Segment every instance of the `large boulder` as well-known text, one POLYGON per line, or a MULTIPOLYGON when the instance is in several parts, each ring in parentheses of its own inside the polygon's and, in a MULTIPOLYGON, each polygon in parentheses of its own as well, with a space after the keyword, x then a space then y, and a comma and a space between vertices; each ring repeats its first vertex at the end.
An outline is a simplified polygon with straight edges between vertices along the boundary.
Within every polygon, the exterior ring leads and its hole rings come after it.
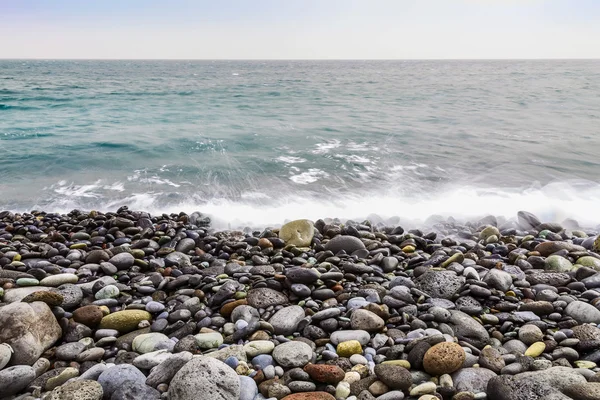
POLYGON ((554 367, 543 370, 531 372, 526 372, 515 375, 503 375, 491 378, 488 383, 487 390, 488 396, 490 400, 513 400, 536 399, 559 398, 567 398, 561 394, 565 389, 575 384, 582 384, 586 383, 586 379, 574 369, 565 367, 554 367))
POLYGON ((175 375, 171 381, 168 392, 168 398, 171 400, 238 400, 240 397, 240 382, 235 371, 226 364, 216 359, 208 357, 200 356, 193 359, 180 369, 175 375))
POLYGON ((55 317, 46 303, 40 302, 26 303, 16 302, 0 308, 0 343, 5 343, 10 345, 14 352, 11 361, 11 365, 32 365, 38 360, 42 353, 55 344, 62 337, 62 331, 55 317))

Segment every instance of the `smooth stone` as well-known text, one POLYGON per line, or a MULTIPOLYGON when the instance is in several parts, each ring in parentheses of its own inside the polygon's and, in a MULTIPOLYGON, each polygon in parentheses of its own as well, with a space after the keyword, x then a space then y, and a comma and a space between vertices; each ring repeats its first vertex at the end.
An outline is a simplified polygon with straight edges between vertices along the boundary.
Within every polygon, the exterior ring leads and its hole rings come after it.
POLYGON ((305 219, 288 222, 282 226, 279 231, 279 238, 285 241, 289 245, 293 245, 299 247, 310 247, 314 234, 314 226, 312 222, 305 219))
POLYGON ((95 295, 95 298, 98 300, 113 298, 117 298, 120 293, 119 289, 114 285, 107 285, 99 290, 95 295))
POLYGON ((275 347, 272 354, 276 362, 280 365, 285 368, 302 367, 308 363, 313 357, 313 351, 309 345, 300 341, 291 341, 289 342, 283 343, 275 347))
POLYGON ((371 339, 370 335, 367 331, 361 330, 348 330, 346 331, 336 331, 331 334, 330 340, 333 345, 337 345, 342 342, 354 340, 358 341, 362 345, 366 345, 371 339))
POLYGON ((115 329, 122 333, 126 333, 134 330, 138 328, 138 324, 142 321, 150 321, 152 318, 151 314, 146 311, 140 310, 123 310, 104 316, 101 321, 100 325, 100 329, 115 329))
POLYGON ((301 320, 306 316, 303 308, 296 305, 291 306, 285 307, 276 312, 269 320, 269 323, 274 327, 275 334, 287 336, 293 334, 296 330, 301 320))
POLYGON ((216 332, 210 333, 201 333, 194 336, 194 337, 199 348, 203 349, 207 349, 216 348, 223 344, 223 337, 220 333, 216 332))
POLYGON ((580 301, 574 301, 569 303, 565 309, 564 313, 569 316, 576 320, 580 324, 589 323, 600 324, 600 310, 590 304, 580 301))
POLYGON ((376 332, 381 330, 385 325, 385 321, 380 317, 374 313, 370 311, 363 309, 358 309, 352 312, 351 319, 351 325, 352 329, 357 330, 363 330, 369 332, 376 332))
POLYGON ((135 337, 132 343, 132 347, 133 351, 143 354, 152 352, 156 350, 159 343, 168 341, 170 340, 165 334, 155 332, 153 333, 142 334, 135 337))
POLYGON ((146 377, 141 371, 132 365, 128 364, 120 364, 111 367, 101 373, 98 379, 98 383, 103 387, 104 398, 110 398, 114 392, 124 385, 130 385, 136 383, 145 383, 146 377))
POLYGON ((135 259, 133 255, 127 252, 123 252, 116 255, 109 259, 108 262, 113 265, 119 270, 126 270, 132 267, 135 261, 135 259))
POLYGON ((350 340, 339 343, 337 346, 336 352, 338 356, 342 357, 346 357, 348 358, 356 354, 362 354, 363 350, 360 342, 356 340, 350 340))
POLYGON ((0 371, 0 396, 7 397, 16 394, 27 387, 36 377, 34 369, 30 366, 20 365, 7 368, 0 371))
POLYGON ((240 390, 240 395, 239 400, 254 400, 258 394, 258 388, 256 382, 251 377, 247 376, 239 376, 240 390))
POLYGON ((60 286, 64 284, 72 284, 77 283, 79 279, 77 275, 68 273, 52 275, 46 277, 40 281, 40 286, 56 287, 60 286))
POLYGON ((489 340, 489 334, 485 328, 470 316, 460 311, 450 310, 451 316, 450 323, 457 337, 461 340, 463 340, 473 345, 478 348, 483 348, 489 340))
POLYGON ((546 261, 547 265, 545 269, 548 271, 557 272, 568 272, 574 269, 573 265, 570 261, 563 257, 558 255, 552 255, 548 257, 547 256, 546 261))
POLYGON ((327 242, 324 246, 325 250, 329 250, 335 254, 339 253, 340 251, 344 251, 348 254, 352 254, 354 252, 359 250, 363 250, 366 248, 363 242, 359 239, 353 236, 347 235, 338 235, 327 242))
POLYGON ((9 344, 5 343, 0 343, 0 370, 1 370, 9 363, 13 353, 13 349, 12 348, 9 344))
POLYGON ((275 348, 275 344, 271 341, 267 340, 259 340, 255 341, 252 341, 244 345, 243 348, 246 353, 248 357, 254 357, 260 354, 270 354, 273 350, 275 348))
POLYGON ((146 380, 146 384, 155 388, 161 384, 168 384, 179 370, 188 362, 193 358, 192 353, 185 351, 174 354, 169 354, 167 358, 156 365, 152 368, 146 380))

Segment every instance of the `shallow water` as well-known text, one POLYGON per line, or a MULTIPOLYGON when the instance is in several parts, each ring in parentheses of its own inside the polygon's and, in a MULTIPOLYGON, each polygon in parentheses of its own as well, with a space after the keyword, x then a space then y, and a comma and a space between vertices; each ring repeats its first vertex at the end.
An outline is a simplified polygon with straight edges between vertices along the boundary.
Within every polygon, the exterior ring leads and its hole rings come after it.
POLYGON ((514 217, 518 210, 530 210, 546 220, 561 220, 568 217, 595 224, 600 223, 600 137, 600 61, 71 61, 0 61, 0 209, 66 211, 74 208, 112 210, 124 205, 153 212, 203 211, 213 215, 221 226, 278 224, 287 219, 324 217, 363 218, 371 214, 422 221, 432 214, 472 217, 490 214, 514 217))

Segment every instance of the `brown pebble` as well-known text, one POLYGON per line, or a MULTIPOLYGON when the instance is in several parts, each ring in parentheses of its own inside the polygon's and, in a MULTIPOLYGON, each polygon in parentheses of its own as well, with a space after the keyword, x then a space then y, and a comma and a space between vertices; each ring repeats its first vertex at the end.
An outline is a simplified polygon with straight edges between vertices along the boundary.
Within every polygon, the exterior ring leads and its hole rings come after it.
POLYGON ((466 355, 461 346, 456 343, 442 342, 433 346, 424 354, 423 365, 426 372, 432 375, 436 375, 449 374, 459 369, 465 361, 466 355))

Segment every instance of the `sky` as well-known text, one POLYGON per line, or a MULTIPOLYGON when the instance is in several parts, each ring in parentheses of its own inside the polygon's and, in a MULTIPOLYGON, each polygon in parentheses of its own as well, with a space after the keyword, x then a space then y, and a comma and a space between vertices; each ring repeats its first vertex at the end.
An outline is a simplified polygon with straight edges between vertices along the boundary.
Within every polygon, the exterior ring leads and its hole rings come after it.
POLYGON ((600 0, 209 0, 0 0, 0 58, 79 59, 479 59, 600 58, 600 0))

